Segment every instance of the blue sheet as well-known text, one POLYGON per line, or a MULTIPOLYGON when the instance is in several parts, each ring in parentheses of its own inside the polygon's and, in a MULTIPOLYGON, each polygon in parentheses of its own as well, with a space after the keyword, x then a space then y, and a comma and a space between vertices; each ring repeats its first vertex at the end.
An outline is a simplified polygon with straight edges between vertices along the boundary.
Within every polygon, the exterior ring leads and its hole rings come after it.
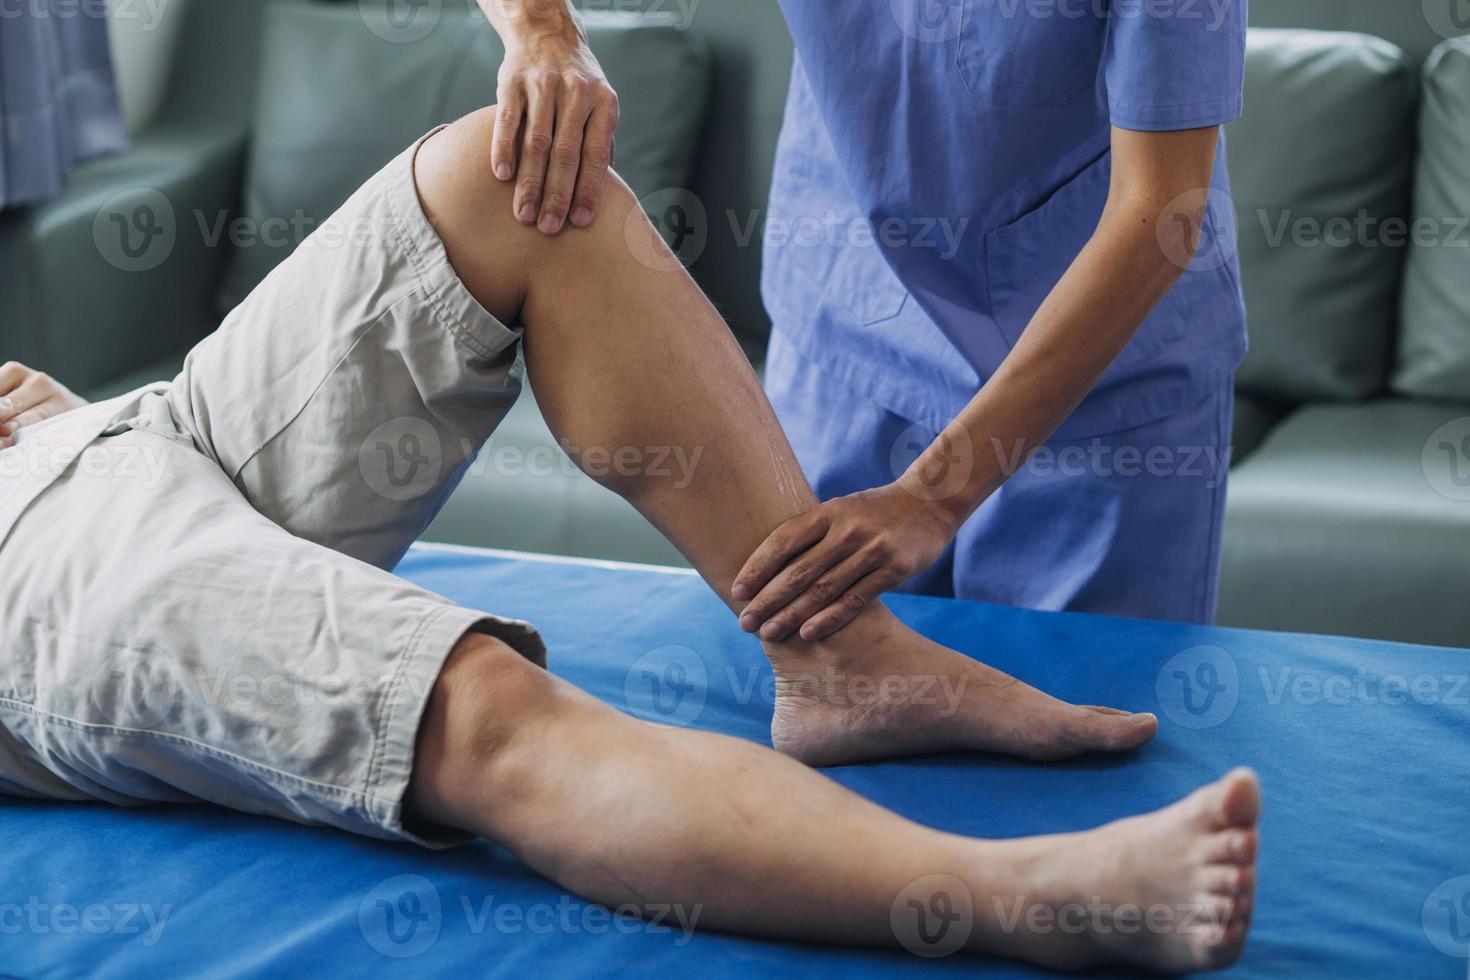
MULTIPOLYGON (((979 756, 935 757, 833 770, 831 775, 858 792, 927 824, 964 834, 1006 836, 1077 829, 1163 805, 1239 763, 1258 769, 1266 791, 1257 912, 1251 946, 1232 976, 1464 978, 1470 949, 1470 718, 1467 651, 1046 614, 926 598, 896 597, 892 605, 913 627, 1064 697, 1160 712, 1161 736, 1133 757, 1038 766, 979 756), (1410 683, 1402 699, 1393 674, 1410 683)), ((714 977, 775 972, 844 979, 891 974, 1033 977, 1027 967, 962 957, 926 962, 899 952, 855 951, 644 927, 600 914, 487 843, 439 854, 197 806, 132 810, 8 800, 0 806, 0 973, 23 977, 467 976, 485 977, 641 975, 714 977), (380 899, 400 913, 397 936, 388 936, 380 899)), ((556 672, 611 703, 653 720, 681 720, 759 741, 767 739, 769 673, 758 649, 697 579, 684 574, 419 547, 400 568, 407 577, 467 604, 532 620, 545 630, 556 672)))

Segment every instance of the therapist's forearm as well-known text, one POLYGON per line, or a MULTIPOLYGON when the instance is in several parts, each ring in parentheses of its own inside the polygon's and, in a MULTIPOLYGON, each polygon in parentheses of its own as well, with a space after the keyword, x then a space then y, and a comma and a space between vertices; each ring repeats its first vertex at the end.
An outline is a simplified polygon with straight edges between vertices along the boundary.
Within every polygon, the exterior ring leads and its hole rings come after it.
POLYGON ((478 0, 479 5, 505 44, 507 48, 522 47, 534 44, 544 39, 579 38, 581 30, 570 0, 478 0))
POLYGON ((1188 266, 1198 246, 1219 143, 1219 128, 1213 127, 1169 132, 1139 132, 1113 127, 1111 183, 1105 208, 1092 237, 1027 326, 1013 350, 971 402, 899 482, 925 500, 936 501, 956 527, 1028 459, 1078 406, 1188 266), (966 466, 952 466, 956 449, 969 449, 966 466))
POLYGON ((1155 226, 1160 210, 1141 202, 1111 203, 1090 241, 1038 311, 1005 361, 923 457, 899 481, 923 480, 926 499, 934 499, 932 473, 957 474, 963 482, 946 488, 938 503, 949 511, 957 525, 975 511, 1072 413, 1182 274, 1180 263, 1169 258, 1194 247, 1193 242, 1161 242, 1155 226), (958 473, 945 462, 962 440, 973 450, 964 457, 971 462, 958 473))

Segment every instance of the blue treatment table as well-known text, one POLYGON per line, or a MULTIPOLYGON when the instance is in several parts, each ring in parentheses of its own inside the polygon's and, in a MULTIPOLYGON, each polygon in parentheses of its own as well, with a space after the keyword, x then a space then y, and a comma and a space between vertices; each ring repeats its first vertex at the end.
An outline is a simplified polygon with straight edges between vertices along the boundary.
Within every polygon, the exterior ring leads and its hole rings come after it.
MULTIPOLYGON (((934 757, 832 770, 830 775, 856 791, 923 823, 969 835, 1005 836, 1073 830, 1164 805, 1240 763, 1257 768, 1267 794, 1253 940, 1233 976, 1465 978, 1470 944, 1470 652, 1031 612, 898 596, 891 604, 915 628, 1065 698, 1159 712, 1160 737, 1134 756, 1038 766, 978 755, 934 757)), ((833 948, 639 926, 571 897, 488 843, 440 854, 196 806, 136 810, 4 800, 0 810, 0 974, 23 977, 488 976, 715 976, 782 973, 849 980, 871 974, 1034 976, 1040 973, 1012 963, 833 948)), ((408 578, 472 606, 533 620, 546 633, 555 672, 634 715, 767 740, 770 675, 759 650, 696 577, 674 572, 422 546, 399 569, 408 578)))

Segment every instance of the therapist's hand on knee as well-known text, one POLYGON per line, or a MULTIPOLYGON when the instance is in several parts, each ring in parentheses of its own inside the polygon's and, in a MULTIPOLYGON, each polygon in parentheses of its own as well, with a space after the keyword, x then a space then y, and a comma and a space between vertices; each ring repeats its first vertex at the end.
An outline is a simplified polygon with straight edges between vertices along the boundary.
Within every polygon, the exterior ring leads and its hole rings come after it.
POLYGON ((750 600, 740 617, 741 627, 768 640, 782 640, 798 633, 804 640, 816 640, 831 635, 854 619, 873 600, 931 566, 944 552, 958 529, 952 512, 895 484, 830 501, 777 527, 746 563, 731 588, 734 601, 750 600))
POLYGON ((498 76, 498 101, 490 162, 498 179, 517 182, 513 205, 518 220, 553 236, 566 226, 585 227, 592 223, 600 206, 603 185, 614 157, 614 133, 619 120, 619 104, 570 5, 563 0, 479 0, 505 44, 506 54, 498 76))

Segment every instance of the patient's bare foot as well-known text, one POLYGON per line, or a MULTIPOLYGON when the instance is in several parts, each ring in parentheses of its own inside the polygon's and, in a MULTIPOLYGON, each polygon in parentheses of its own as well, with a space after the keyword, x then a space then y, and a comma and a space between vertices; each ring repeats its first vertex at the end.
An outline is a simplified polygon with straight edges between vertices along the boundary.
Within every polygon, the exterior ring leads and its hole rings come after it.
MULTIPOLYGON (((989 896, 976 907, 976 915, 991 922, 991 950, 1020 955, 1060 970, 1123 963, 1170 973, 1222 968, 1236 961, 1243 949, 1254 901, 1257 830, 1262 802, 1258 782, 1249 770, 1239 769, 1177 803, 1153 813, 1112 823, 1091 832, 1006 843, 1033 850, 1015 895, 1007 897, 988 884, 989 896)), ((989 859, 978 854, 977 878, 989 859)))
POLYGON ((964 655, 927 640, 902 625, 883 608, 876 608, 824 642, 765 643, 775 673, 777 694, 772 729, 774 747, 812 766, 836 765, 891 756, 959 750, 999 752, 1037 760, 1056 760, 1089 752, 1130 750, 1150 740, 1158 729, 1155 716, 1065 703, 964 655))

